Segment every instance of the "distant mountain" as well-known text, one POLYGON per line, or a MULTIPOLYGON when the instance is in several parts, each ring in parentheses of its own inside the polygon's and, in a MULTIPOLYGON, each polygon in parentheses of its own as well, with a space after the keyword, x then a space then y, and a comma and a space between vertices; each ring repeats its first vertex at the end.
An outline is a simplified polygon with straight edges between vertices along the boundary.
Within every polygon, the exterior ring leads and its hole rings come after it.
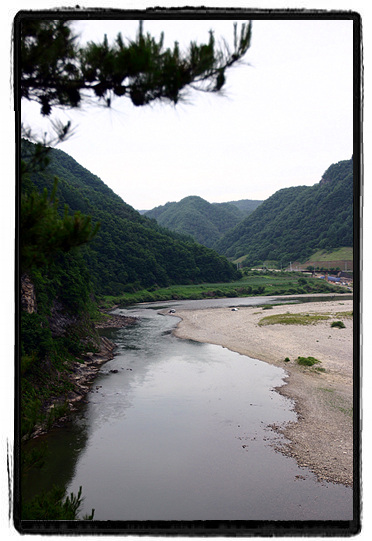
POLYGON ((253 212, 263 201, 264 200, 253 200, 245 199, 241 200, 227 202, 237 207, 245 216, 247 216, 253 212))
POLYGON ((334 164, 327 169, 319 183, 312 186, 299 186, 280 190, 267 199, 252 213, 216 243, 213 248, 230 258, 235 259, 246 256, 247 265, 257 265, 269 259, 286 264, 290 261, 305 259, 318 249, 330 249, 353 245, 353 159, 334 164))
POLYGON ((154 219, 162 226, 174 231, 185 234, 190 236, 200 243, 208 247, 212 247, 221 237, 225 233, 244 219, 245 215, 236 205, 228 203, 210 203, 198 196, 189 196, 178 202, 170 202, 146 212, 146 216, 154 219))
MULTIPOLYGON (((23 182, 23 191, 30 191, 34 188, 41 192, 45 187, 51 193, 55 175, 59 180, 57 194, 61 213, 66 203, 71 211, 78 211, 91 216, 93 223, 100 222, 101 227, 94 240, 81 249, 90 273, 95 292, 114 296, 125 291, 158 285, 180 284, 205 282, 228 281, 236 277, 236 268, 226 258, 185 236, 168 230, 158 225, 156 221, 144 216, 127 204, 96 176, 77 163, 73 158, 60 150, 50 149, 50 163, 45 171, 32 175, 29 182, 23 182)), ((22 158, 27 161, 32 153, 34 145, 24 140, 22 146, 22 158)))

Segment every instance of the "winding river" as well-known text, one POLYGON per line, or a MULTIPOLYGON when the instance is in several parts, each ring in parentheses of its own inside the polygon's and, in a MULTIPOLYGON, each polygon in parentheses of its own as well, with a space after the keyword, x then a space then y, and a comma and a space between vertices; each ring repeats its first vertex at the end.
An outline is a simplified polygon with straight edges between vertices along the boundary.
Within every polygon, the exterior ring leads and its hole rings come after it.
MULTIPOLYGON (((178 318, 160 315, 151 305, 139 305, 131 309, 118 309, 116 313, 140 317, 139 324, 119 330, 106 330, 105 334, 118 344, 114 359, 102 366, 99 377, 94 382, 86 405, 82 407, 71 424, 44 437, 50 457, 42 470, 29 471, 24 496, 31 495, 34 487, 48 489, 51 482, 63 484, 69 492, 77 492, 82 485, 84 499, 82 513, 89 513, 94 507, 96 520, 319 520, 352 520, 352 490, 344 486, 321 482, 306 468, 299 468, 293 458, 286 457, 274 448, 284 440, 271 427, 296 420, 292 402, 276 392, 275 388, 284 384, 285 370, 233 352, 219 346, 178 339, 171 334, 178 318)), ((195 308, 195 301, 182 302, 182 307, 195 308)))

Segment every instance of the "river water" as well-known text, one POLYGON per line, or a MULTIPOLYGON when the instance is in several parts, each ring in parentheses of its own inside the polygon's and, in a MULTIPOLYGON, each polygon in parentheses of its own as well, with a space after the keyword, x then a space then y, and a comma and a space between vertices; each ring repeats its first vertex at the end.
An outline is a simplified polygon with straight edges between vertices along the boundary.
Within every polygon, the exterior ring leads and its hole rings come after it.
MULTIPOLYGON (((87 403, 69 426, 53 431, 44 438, 50 457, 42 470, 30 471, 24 486, 25 497, 37 489, 48 489, 51 482, 63 484, 69 492, 77 492, 82 485, 84 499, 82 514, 95 510, 95 520, 286 520, 352 520, 353 503, 352 490, 344 486, 321 482, 306 468, 299 468, 294 459, 285 456, 274 449, 281 437, 269 427, 293 421, 296 417, 291 401, 277 393, 274 388, 283 384, 285 370, 233 352, 219 346, 178 339, 171 334, 178 320, 144 305, 129 309, 117 309, 117 313, 140 317, 139 324, 119 330, 106 330, 105 335, 114 340, 118 346, 114 359, 102 366, 100 374, 93 384, 87 403)), ((182 302, 182 308, 196 306, 191 302, 182 302)))

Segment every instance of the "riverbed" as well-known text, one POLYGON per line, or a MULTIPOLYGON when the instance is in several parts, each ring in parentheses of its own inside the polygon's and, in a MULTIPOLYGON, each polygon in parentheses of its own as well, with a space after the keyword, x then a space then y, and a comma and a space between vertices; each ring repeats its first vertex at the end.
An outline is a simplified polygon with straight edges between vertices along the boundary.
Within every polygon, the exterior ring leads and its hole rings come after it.
POLYGON ((273 428, 297 421, 293 401, 276 391, 278 387, 285 385, 286 370, 229 350, 220 346, 179 339, 172 332, 179 321, 177 317, 159 314, 159 309, 143 306, 132 309, 118 309, 116 313, 138 317, 140 323, 123 329, 103 331, 118 345, 114 359, 103 366, 89 393, 87 403, 79 412, 71 425, 46 435, 44 440, 53 456, 47 467, 44 481, 41 471, 29 472, 26 492, 33 486, 48 488, 50 481, 63 483, 68 492, 77 492, 82 485, 84 499, 82 515, 94 508, 96 520, 259 520, 353 520, 353 496, 351 488, 338 484, 321 481, 306 467, 299 467, 295 459, 278 452, 277 447, 284 442, 284 436, 273 428))

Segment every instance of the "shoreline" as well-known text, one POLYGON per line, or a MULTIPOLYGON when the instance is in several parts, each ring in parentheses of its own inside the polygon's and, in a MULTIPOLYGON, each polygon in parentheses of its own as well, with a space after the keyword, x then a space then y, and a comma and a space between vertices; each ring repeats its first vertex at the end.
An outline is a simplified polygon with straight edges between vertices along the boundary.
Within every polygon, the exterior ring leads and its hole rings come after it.
POLYGON ((321 480, 352 486, 353 480, 353 320, 350 314, 353 309, 353 300, 333 300, 298 304, 274 305, 269 310, 262 307, 240 307, 235 312, 228 308, 211 308, 195 310, 181 310, 172 315, 181 319, 173 333, 179 338, 220 345, 248 357, 281 367, 284 371, 283 385, 275 390, 292 401, 298 421, 282 426, 270 426, 272 430, 282 433, 286 441, 276 450, 296 459, 299 466, 308 467, 321 480), (258 325, 264 317, 285 314, 326 315, 330 318, 308 325, 292 324, 288 325, 282 324, 258 325), (298 356, 313 356, 321 363, 311 367, 300 366, 296 361, 298 356), (332 321, 342 321, 346 328, 331 327, 332 321))
MULTIPOLYGON (((77 406, 84 401, 89 393, 102 365, 114 358, 114 352, 117 346, 115 343, 104 336, 99 336, 98 352, 87 352, 81 355, 80 361, 73 362, 71 366, 71 372, 68 377, 68 381, 72 384, 73 388, 66 395, 56 396, 49 400, 44 406, 45 411, 50 413, 61 404, 67 404, 67 412, 61 416, 57 416, 49 427, 44 423, 36 425, 33 431, 24 441, 32 440, 46 434, 53 428, 58 428, 62 427, 70 420, 71 416, 76 410, 77 406)), ((136 324, 139 318, 117 315, 106 314, 106 318, 99 321, 94 324, 96 330, 113 328, 116 329, 136 324)))

